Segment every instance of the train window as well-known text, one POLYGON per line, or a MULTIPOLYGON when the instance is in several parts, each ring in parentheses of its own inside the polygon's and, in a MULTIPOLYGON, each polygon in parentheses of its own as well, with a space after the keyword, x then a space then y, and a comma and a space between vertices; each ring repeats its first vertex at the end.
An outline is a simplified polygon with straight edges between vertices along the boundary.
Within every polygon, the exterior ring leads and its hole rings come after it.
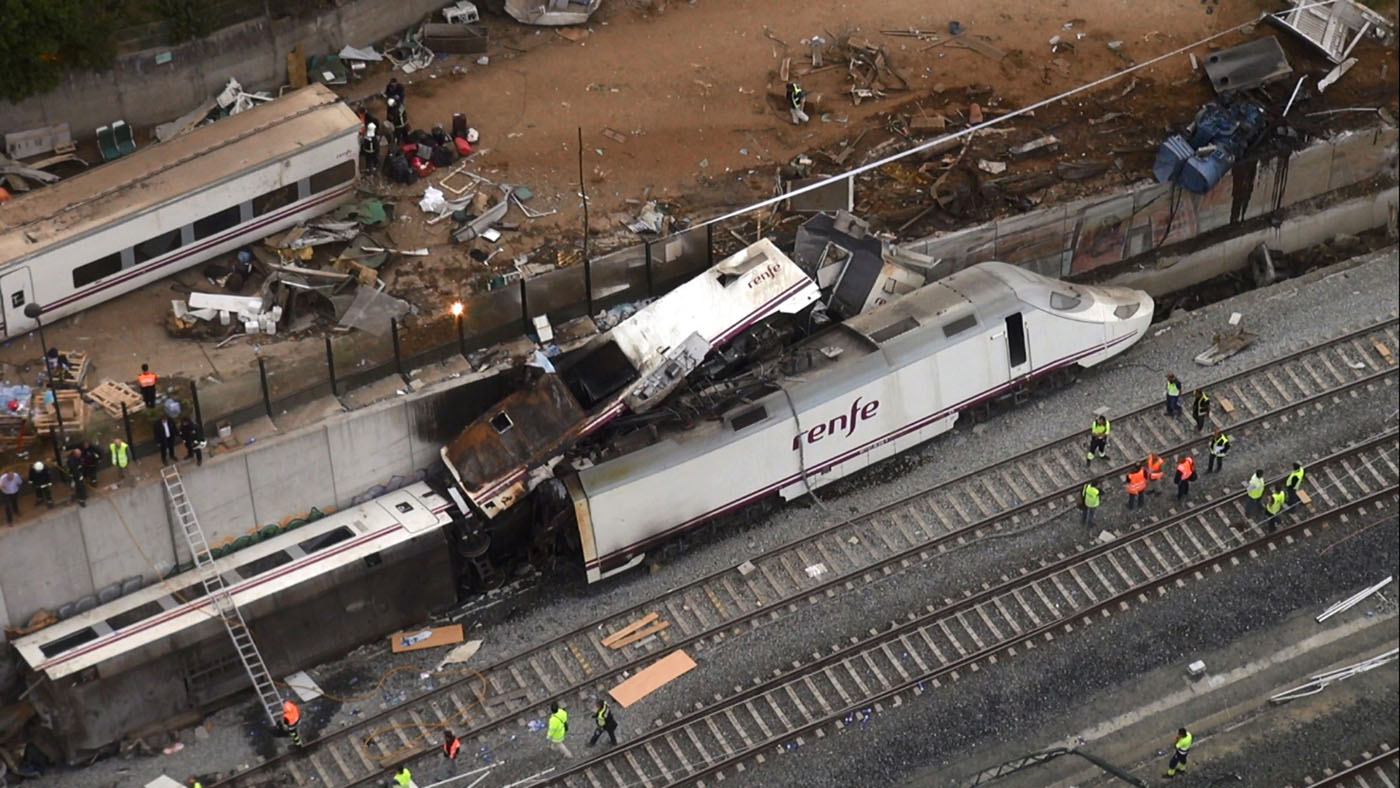
POLYGON ((314 194, 319 193, 353 180, 355 173, 355 162, 352 160, 341 163, 310 176, 310 192, 314 194))
POLYGON ((105 621, 113 630, 118 630, 161 613, 163 609, 159 603, 153 601, 119 614, 105 621))
POLYGON ((218 234, 239 224, 241 220, 241 208, 238 204, 194 222, 194 237, 198 240, 218 234))
POLYGON ((178 228, 169 232, 153 237, 134 246, 135 263, 141 263, 168 253, 179 247, 181 242, 181 230, 178 228))
POLYGON ((280 551, 238 566, 235 570, 244 578, 250 578, 268 571, 292 561, 292 556, 285 551, 280 551))
POLYGON ((975 315, 969 314, 943 325, 943 331, 946 337, 950 338, 956 335, 964 332, 976 326, 977 323, 975 315))
POLYGON ((98 635, 94 629, 88 627, 39 647, 44 656, 50 658, 97 639, 98 635))
POLYGON ((354 533, 349 527, 342 526, 334 530, 299 543, 298 547, 303 551, 308 554, 318 551, 353 537, 354 533))
POLYGON ((1051 291, 1049 302, 1052 309, 1064 311, 1072 309, 1078 306, 1082 300, 1079 296, 1072 294, 1067 294, 1056 291, 1051 291))
POLYGON ((766 409, 762 406, 757 406, 741 413, 731 419, 731 426, 736 431, 742 430, 749 426, 767 419, 766 409))
POLYGON ((254 216, 260 216, 289 205, 296 201, 298 196, 297 183, 292 183, 257 196, 251 201, 254 216))
POLYGON ((870 338, 877 343, 882 343, 918 327, 919 323, 912 317, 906 317, 899 321, 875 331, 870 334, 870 338))
POLYGON ((120 251, 77 267, 72 272, 73 286, 77 288, 84 287, 106 277, 120 272, 122 267, 120 251))
POLYGON ((513 423, 508 415, 504 411, 494 416, 490 419, 490 424, 498 434, 503 434, 513 427, 513 423))
POLYGON ((196 600, 207 595, 207 591, 202 582, 198 582, 185 587, 175 592, 173 596, 175 597, 177 603, 182 604, 196 600))

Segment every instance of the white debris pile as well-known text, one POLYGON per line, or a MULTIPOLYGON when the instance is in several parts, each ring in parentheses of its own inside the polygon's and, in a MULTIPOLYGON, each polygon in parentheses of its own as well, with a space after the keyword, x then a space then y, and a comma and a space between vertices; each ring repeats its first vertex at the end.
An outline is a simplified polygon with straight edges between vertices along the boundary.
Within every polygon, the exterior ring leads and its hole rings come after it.
POLYGON ((267 309, 263 298, 223 294, 192 292, 187 300, 172 300, 172 308, 176 318, 182 320, 196 319, 204 321, 215 321, 224 326, 231 325, 236 319, 246 333, 275 335, 283 311, 281 306, 274 305, 267 309))

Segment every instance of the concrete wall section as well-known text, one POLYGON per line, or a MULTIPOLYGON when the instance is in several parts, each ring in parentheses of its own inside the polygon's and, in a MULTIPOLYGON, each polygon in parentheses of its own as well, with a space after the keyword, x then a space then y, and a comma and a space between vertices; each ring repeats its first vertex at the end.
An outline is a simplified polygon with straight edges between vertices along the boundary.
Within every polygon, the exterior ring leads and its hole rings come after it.
POLYGON ((323 16, 305 20, 261 18, 220 30, 206 38, 175 47, 164 47, 121 56, 110 70, 102 72, 70 72, 57 90, 16 104, 0 101, 0 134, 68 121, 76 138, 91 137, 95 128, 121 118, 140 130, 179 116, 216 94, 231 76, 249 90, 274 90, 286 81, 286 54, 301 43, 308 55, 338 52, 346 43, 365 46, 401 31, 446 4, 445 0, 352 0, 326 12, 323 16), (155 56, 169 52, 170 62, 156 65, 155 56))
POLYGON ((337 502, 345 503, 374 485, 383 483, 395 473, 401 473, 413 467, 413 450, 404 403, 394 402, 387 407, 372 407, 354 414, 355 418, 345 418, 326 425, 325 432, 332 471, 334 495, 337 502))
POLYGON ((39 609, 58 605, 95 592, 81 521, 76 507, 68 507, 26 527, 7 529, 0 540, 0 577, 10 620, 15 623, 24 623, 39 609))
POLYGON ((244 463, 252 512, 249 517, 218 525, 229 532, 275 522, 289 515, 307 512, 314 506, 336 502, 332 495, 335 488, 329 456, 327 432, 324 428, 293 432, 278 442, 276 446, 262 451, 235 454, 230 460, 241 459, 244 463))
POLYGON ((92 587, 99 589, 133 576, 144 576, 148 581, 178 562, 174 549, 173 535, 166 516, 163 489, 160 485, 143 485, 120 495, 91 496, 87 507, 77 510, 87 555, 92 587))

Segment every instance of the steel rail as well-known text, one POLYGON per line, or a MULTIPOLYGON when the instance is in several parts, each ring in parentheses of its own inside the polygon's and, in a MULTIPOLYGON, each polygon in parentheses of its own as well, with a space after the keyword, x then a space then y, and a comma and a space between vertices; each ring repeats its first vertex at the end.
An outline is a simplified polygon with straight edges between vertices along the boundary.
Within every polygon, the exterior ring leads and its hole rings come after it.
POLYGON ((1400 774, 1400 750, 1386 746, 1384 751, 1375 755, 1363 754, 1364 760, 1349 766, 1344 766, 1341 770, 1307 783, 1308 788, 1324 788, 1325 786, 1370 785, 1364 778, 1369 776, 1382 778, 1381 783, 1387 785, 1395 785, 1400 774), (1352 778, 1360 778, 1354 782, 1352 778))
MULTIPOLYGON (((564 784, 570 777, 587 776, 580 784, 599 785, 591 770, 607 765, 614 758, 648 747, 709 718, 742 708, 748 703, 886 646, 909 647, 904 638, 988 603, 1075 568, 1088 567, 1093 560, 1222 509, 1244 497, 1242 490, 1195 509, 1153 523, 1111 542, 1091 545, 1068 557, 1042 565, 991 587, 974 589, 969 595, 833 650, 807 663, 756 683, 715 704, 679 716, 661 726, 592 759, 551 775, 550 784, 564 784)), ((697 781, 813 732, 935 680, 993 658, 1023 643, 1029 644, 1083 619, 1087 624, 1093 616, 1211 565, 1217 565, 1271 543, 1289 539, 1323 522, 1360 511, 1386 500, 1395 500, 1400 489, 1400 465, 1391 464, 1397 473, 1383 489, 1365 494, 1271 533, 1262 533, 1250 540, 1241 535, 1240 543, 1217 552, 1207 551, 1175 568, 1147 577, 1102 599, 1092 601, 1065 614, 917 674, 785 730, 754 741, 745 740, 746 748, 713 760, 673 781, 667 776, 643 775, 651 785, 678 785, 697 781)), ((1331 467, 1379 448, 1395 452, 1399 433, 1392 431, 1313 462, 1316 471, 1331 467)), ((612 774, 626 773, 620 764, 612 774)), ((805 712, 800 700, 795 704, 805 712)))

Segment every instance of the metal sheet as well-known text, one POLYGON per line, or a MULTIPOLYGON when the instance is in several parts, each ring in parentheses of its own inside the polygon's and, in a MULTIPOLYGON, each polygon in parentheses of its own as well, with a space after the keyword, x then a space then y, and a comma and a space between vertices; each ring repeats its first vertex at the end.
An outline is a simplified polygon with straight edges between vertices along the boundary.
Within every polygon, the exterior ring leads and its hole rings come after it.
POLYGON ((1207 55, 1204 59, 1203 66, 1217 93, 1247 89, 1283 78, 1293 71, 1276 37, 1266 36, 1207 55))

